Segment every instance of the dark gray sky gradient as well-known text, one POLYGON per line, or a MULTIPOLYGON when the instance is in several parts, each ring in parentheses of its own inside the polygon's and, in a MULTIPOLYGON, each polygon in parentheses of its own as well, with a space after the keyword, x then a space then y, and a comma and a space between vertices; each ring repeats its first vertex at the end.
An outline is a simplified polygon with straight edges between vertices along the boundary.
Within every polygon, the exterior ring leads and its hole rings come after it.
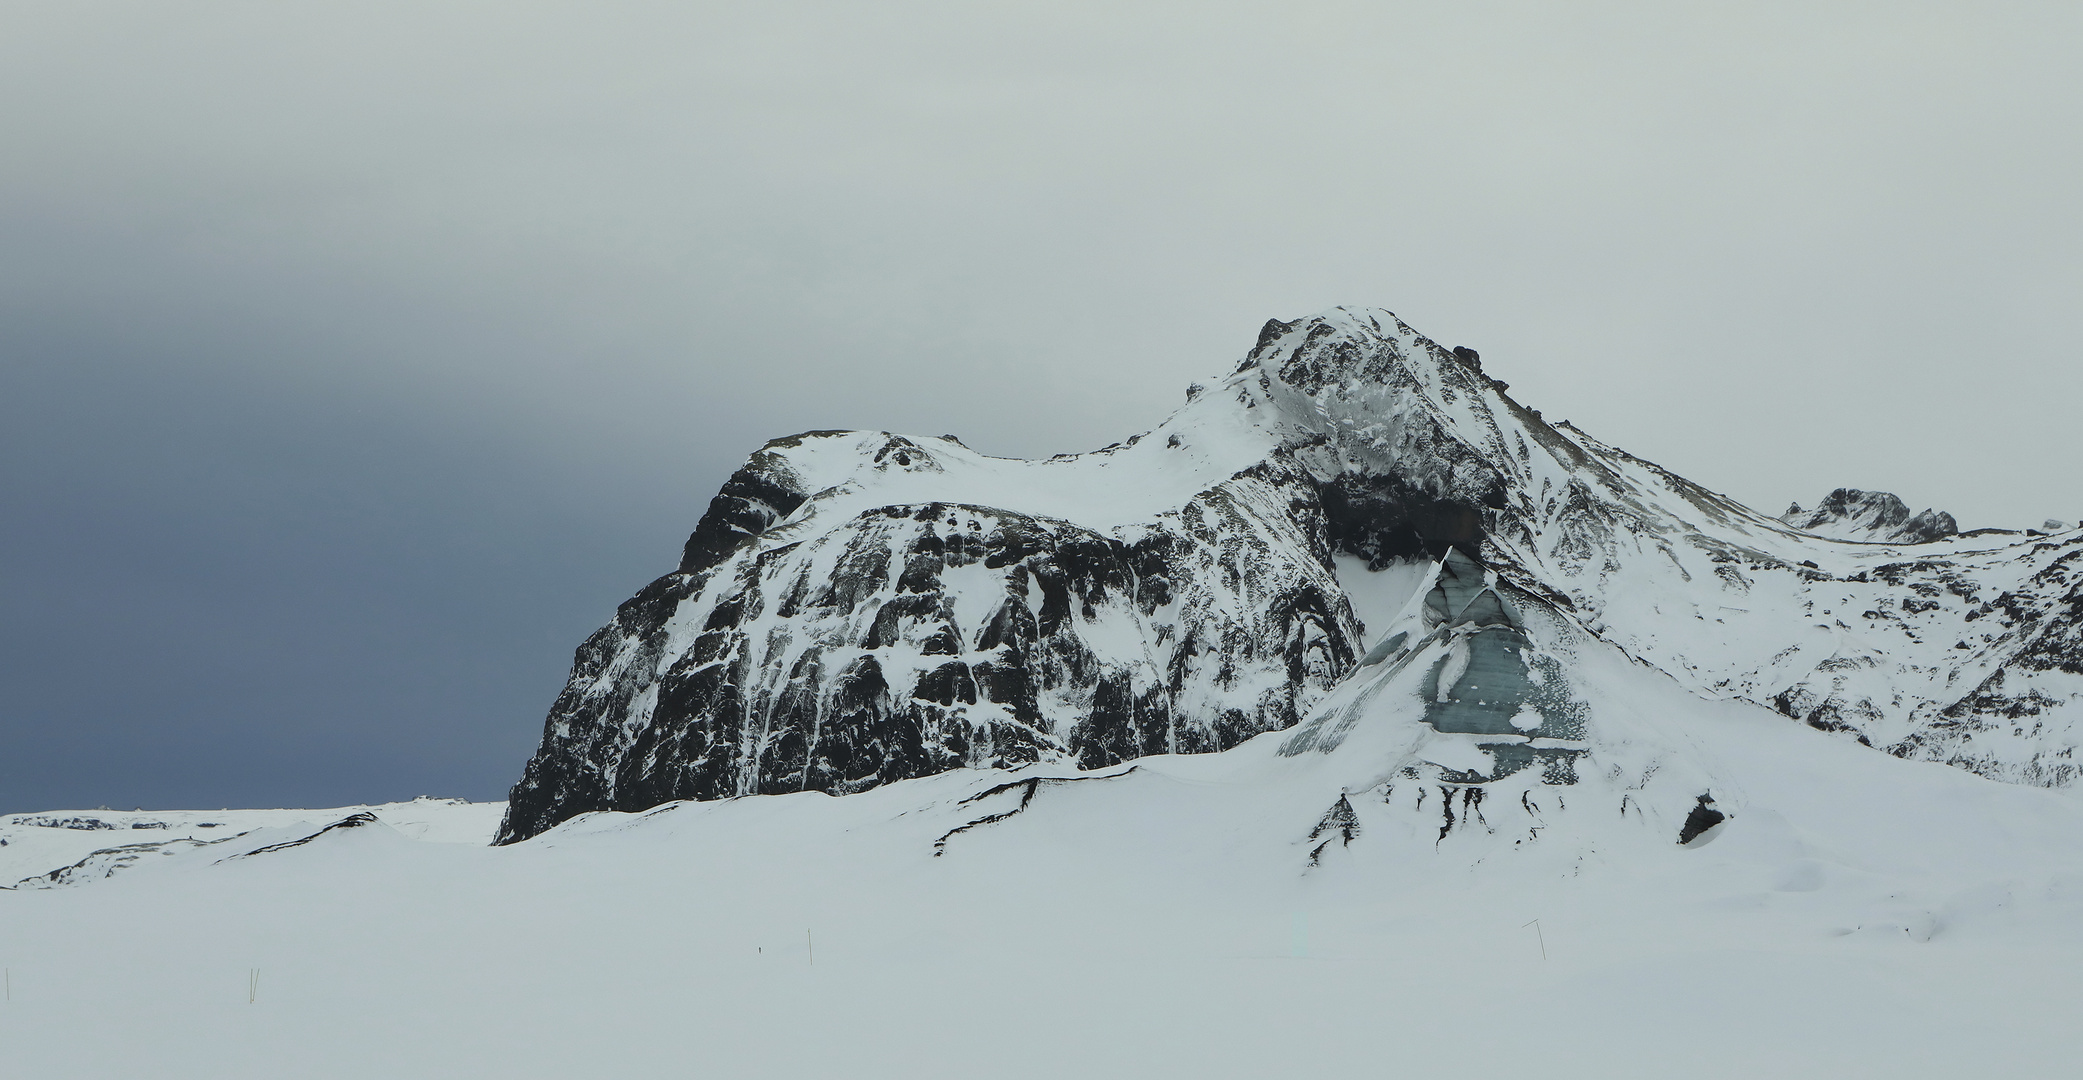
POLYGON ((955 433, 987 452, 1027 455, 1089 449, 1146 428, 1247 348, 1259 323, 1344 303, 1385 305, 1440 340, 1475 346, 1520 401, 1773 513, 1842 484, 1887 489, 1980 526, 2083 517, 2070 434, 2082 379, 2071 360, 2082 273, 2083 10, 2067 4, 1282 4, 28 4, 0 3, 0 679, 0 812, 62 806, 321 804, 436 793, 495 798, 517 774, 578 641, 673 558, 718 482, 764 438, 824 426, 955 433))

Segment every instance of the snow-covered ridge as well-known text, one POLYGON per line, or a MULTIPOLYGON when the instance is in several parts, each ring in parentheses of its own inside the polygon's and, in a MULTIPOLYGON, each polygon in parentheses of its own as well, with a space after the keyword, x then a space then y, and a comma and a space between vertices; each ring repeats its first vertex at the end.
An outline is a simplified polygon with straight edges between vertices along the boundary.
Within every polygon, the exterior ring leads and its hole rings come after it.
POLYGON ((1864 542, 1903 543, 1923 543, 1960 532, 1951 514, 1927 509, 1912 515, 1906 503, 1892 493, 1838 487, 1813 509, 1804 511, 1797 502, 1779 519, 1798 529, 1830 538, 1864 542))
MULTIPOLYGON (((1373 784, 1422 719, 1366 716, 1335 752, 1279 753, 1292 733, 1272 733, 1220 754, 1158 755, 1103 769, 954 770, 838 798, 804 793, 584 814, 522 844, 427 843, 333 810, 212 813, 232 829, 249 813, 294 815, 304 824, 252 829, 235 844, 187 848, 69 888, 0 890, 8 989, 0 1020, 8 1075, 169 1078, 323 1077, 487 1075, 518 1078, 642 1074, 697 1056, 703 1074, 779 1078, 809 1071, 932 1077, 1072 1075, 1120 1062, 1140 1076, 1379 1073, 1388 1015, 1397 1065, 1429 1073, 1467 1071, 1473 1046, 1489 1072, 1746 1078, 1785 1072, 1789 1045, 1834 1076, 2062 1075, 2083 968, 2083 802, 1873 752, 1737 701, 1705 701, 1611 650, 1588 645, 1568 661, 1572 692, 1594 706, 1577 785, 1541 784, 1524 770, 1487 785, 1373 784), (1729 816, 1683 843, 1698 798, 1666 799, 1705 779, 1729 816), (979 990, 985 974, 1005 975, 1006 992, 979 990)), ((440 804, 421 811, 489 826, 483 807, 440 804)), ((1544 652, 1557 642, 1525 618, 1544 652)))
MULTIPOLYGON (((1447 351, 1384 310, 1339 309, 1268 325, 1243 361, 1151 431, 1093 453, 1026 462, 978 455, 951 438, 817 431, 768 443, 725 485, 691 536, 678 569, 646 587, 582 648, 511 805, 501 838, 518 840, 591 809, 639 810, 668 800, 811 790, 840 794, 956 768, 1103 767, 1153 754, 1219 751, 1328 709, 1387 629, 1364 624, 1353 599, 1400 590, 1356 583, 1375 573, 1398 583, 1457 548, 1558 641, 1585 642, 1654 667, 1697 696, 1753 702, 1899 755, 1946 761, 1998 778, 2059 785, 2074 779, 2076 699, 2083 689, 2083 604, 2076 576, 2083 536, 1953 535, 1927 521, 1913 544, 1837 542, 1740 505, 1514 402, 1469 351, 1447 351)), ((1868 532, 1893 519, 1893 505, 1844 500, 1868 532)))
POLYGON ((202 849, 217 858, 307 836, 341 821, 364 816, 407 839, 431 843, 484 844, 491 841, 506 804, 423 797, 414 801, 323 809, 250 809, 207 811, 64 811, 9 815, 0 819, 0 888, 30 889, 82 884, 158 863, 165 857, 202 849))

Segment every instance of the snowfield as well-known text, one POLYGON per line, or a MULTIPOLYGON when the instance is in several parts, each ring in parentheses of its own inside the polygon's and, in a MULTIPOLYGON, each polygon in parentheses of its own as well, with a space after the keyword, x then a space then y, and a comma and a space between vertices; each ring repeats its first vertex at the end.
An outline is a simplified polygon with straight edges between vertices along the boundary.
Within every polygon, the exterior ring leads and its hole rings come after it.
POLYGON ((1153 757, 1098 773, 962 770, 838 798, 806 792, 583 816, 526 843, 487 847, 499 806, 431 801, 366 809, 378 820, 256 855, 361 811, 234 811, 197 815, 23 814, 0 826, 10 854, 65 832, 74 858, 82 832, 20 822, 35 817, 220 821, 231 838, 138 862, 101 881, 0 894, 9 999, 0 1011, 0 1061, 21 1077, 872 1076, 1264 1076, 1302 1073, 1696 1077, 2069 1075, 2079 1064, 2072 1022, 2083 996, 2083 808, 2067 793, 1998 784, 1945 766, 1897 760, 1747 705, 1701 702, 1675 690, 1649 707, 1678 706, 1695 749, 1742 791, 1743 809, 1689 847, 1671 842, 1672 822, 1614 815, 1576 824, 1567 843, 1517 844, 1503 831, 1397 836, 1391 822, 1309 858, 1326 802, 1347 780, 1343 754, 1281 756, 1277 732, 1220 755, 1153 757))

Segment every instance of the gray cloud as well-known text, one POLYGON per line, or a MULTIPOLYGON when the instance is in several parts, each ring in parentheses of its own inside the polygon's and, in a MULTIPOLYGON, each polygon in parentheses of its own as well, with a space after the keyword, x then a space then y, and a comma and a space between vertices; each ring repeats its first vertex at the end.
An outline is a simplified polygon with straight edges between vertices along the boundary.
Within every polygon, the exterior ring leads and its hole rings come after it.
POLYGON ((2066 338, 2079 280, 2083 17, 2070 5, 1751 5, 1716 11, 1655 5, 637 5, 200 3, 135 7, 0 4, 0 140, 0 441, 8 502, 5 738, 0 803, 329 800, 394 794, 395 781, 489 797, 513 772, 577 638, 671 555, 720 478, 764 437, 820 426, 955 432, 983 450, 1024 455, 1092 448, 1146 427, 1247 347, 1259 322, 1343 303, 1385 304, 1442 341, 1474 345, 1523 402, 1773 512, 1842 484, 1889 489, 1976 526, 2083 515, 2062 440, 2079 384, 2066 338))

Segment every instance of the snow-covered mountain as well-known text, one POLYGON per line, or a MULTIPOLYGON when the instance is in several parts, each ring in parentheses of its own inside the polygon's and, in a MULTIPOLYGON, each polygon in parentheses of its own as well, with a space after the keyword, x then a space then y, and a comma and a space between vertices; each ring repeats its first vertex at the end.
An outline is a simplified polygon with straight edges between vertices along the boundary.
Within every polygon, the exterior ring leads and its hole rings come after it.
MULTIPOLYGON (((1463 731, 1505 711, 1403 695, 1430 665, 1386 655, 1338 694, 1382 688, 1327 753, 1337 722, 1262 736, 1224 753, 1152 756, 1094 771, 1044 762, 1014 770, 957 769, 836 799, 805 792, 582 815, 524 843, 488 845, 500 806, 443 801, 327 811, 57 812, 0 819, 0 859, 29 881, 0 892, 0 1073, 28 1077, 278 1078, 296 1077, 584 1076, 688 1072, 725 1076, 1056 1077, 1101 1071, 1167 1078, 1406 1072, 1648 1077, 2065 1075, 2074 1060, 2073 1015, 2083 987, 2083 804, 2067 793, 1992 782, 1946 766, 1895 759, 1738 701, 1708 701, 1607 647, 1560 653, 1550 641, 1529 662, 1564 664, 1569 682, 1531 703, 1590 702, 1581 738, 1562 709, 1531 749, 1566 751, 1577 783, 1546 783, 1546 761, 1483 785, 1403 776, 1399 754, 1476 772, 1472 743, 1507 740, 1463 731), (123 865, 91 851, 195 833, 123 865), (1694 816, 1703 783, 1729 818, 1694 816)), ((1509 627, 1542 639, 1543 625, 1458 566, 1440 570, 1444 636, 1419 648, 1469 653, 1456 687, 1479 688, 1519 644, 1509 627)))
POLYGON ((770 442, 728 481, 690 537, 679 567, 642 590, 584 645, 510 805, 501 840, 522 840, 581 813, 758 793, 849 792, 957 768, 1068 764, 1092 770, 1154 754, 1222 751, 1261 733, 1303 725, 1286 744, 1293 755, 1366 742, 1346 789, 1432 816, 1446 795, 1498 805, 1508 790, 1536 818, 1534 791, 1592 784, 1628 807, 1649 802, 1673 838, 1727 804, 1711 766, 1686 750, 1682 723, 1633 713, 1649 682, 1671 681, 1694 697, 1755 703, 1898 756, 1948 762, 1997 779, 2058 786, 2074 780, 2083 662, 2083 534, 1955 533, 1945 515, 1910 516, 1895 497, 1840 490, 1813 516, 1774 520, 1515 403, 1470 350, 1445 350, 1385 311, 1337 309, 1304 320, 1268 323, 1244 361, 1151 431, 1092 453, 1029 461, 982 456, 953 438, 817 431, 770 442))
POLYGON ((1959 533, 1957 523, 1949 513, 1927 509, 1912 515, 1904 502, 1892 493, 1840 488, 1832 491, 1812 510, 1804 511, 1798 503, 1792 504, 1780 520, 1800 530, 1831 538, 1856 541, 1905 544, 1923 543, 1959 533))

